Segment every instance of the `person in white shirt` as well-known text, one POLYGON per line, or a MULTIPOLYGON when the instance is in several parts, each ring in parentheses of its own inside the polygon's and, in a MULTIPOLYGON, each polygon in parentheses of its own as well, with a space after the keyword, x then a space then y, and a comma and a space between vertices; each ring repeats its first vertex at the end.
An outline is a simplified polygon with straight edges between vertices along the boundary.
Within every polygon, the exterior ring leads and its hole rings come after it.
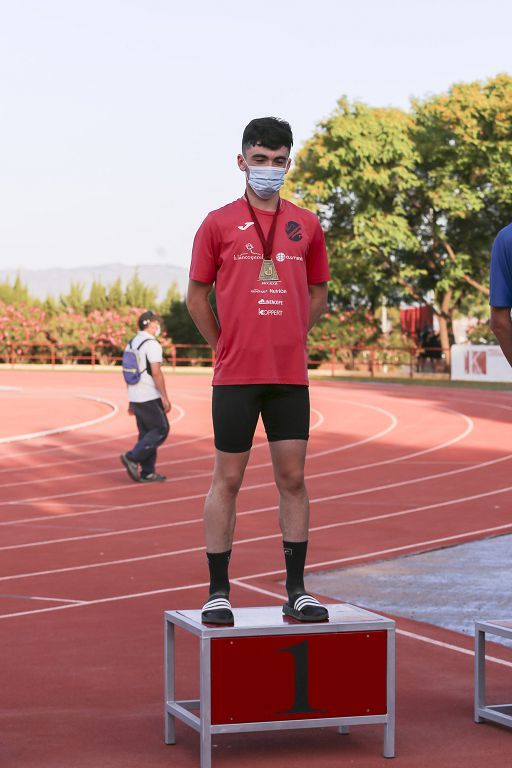
POLYGON ((133 448, 120 457, 131 479, 136 482, 163 482, 167 478, 155 471, 157 449, 167 438, 169 431, 169 423, 166 414, 170 412, 171 408, 161 367, 163 359, 162 348, 157 339, 161 329, 161 319, 157 314, 150 310, 143 313, 138 320, 139 331, 131 343, 131 348, 138 351, 141 375, 137 384, 128 384, 129 413, 135 416, 139 433, 138 440, 133 448))

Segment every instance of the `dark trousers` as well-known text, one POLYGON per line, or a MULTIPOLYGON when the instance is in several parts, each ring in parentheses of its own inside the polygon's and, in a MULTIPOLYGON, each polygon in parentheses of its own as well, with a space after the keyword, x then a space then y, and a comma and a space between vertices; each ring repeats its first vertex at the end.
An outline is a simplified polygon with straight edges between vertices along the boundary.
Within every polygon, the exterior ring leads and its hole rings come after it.
POLYGON ((136 444, 126 455, 131 460, 141 464, 141 475, 152 474, 155 470, 157 449, 165 440, 169 432, 169 423, 160 398, 150 401, 138 403, 132 401, 131 406, 136 418, 139 434, 139 438, 136 444))

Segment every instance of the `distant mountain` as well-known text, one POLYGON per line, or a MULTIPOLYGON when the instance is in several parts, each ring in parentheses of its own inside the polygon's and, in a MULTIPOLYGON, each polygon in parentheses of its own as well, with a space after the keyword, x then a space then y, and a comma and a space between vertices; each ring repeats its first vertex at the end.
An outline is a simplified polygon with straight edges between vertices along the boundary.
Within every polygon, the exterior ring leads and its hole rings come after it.
POLYGON ((18 273, 31 294, 39 299, 43 300, 50 296, 58 298, 60 294, 67 294, 72 282, 83 284, 85 298, 87 297, 93 280, 100 280, 106 287, 121 277, 123 289, 137 270, 140 278, 144 283, 157 289, 159 302, 164 298, 171 283, 175 282, 178 286, 180 293, 185 294, 188 278, 188 270, 180 266, 159 264, 145 265, 138 267, 120 264, 107 264, 95 266, 87 266, 72 268, 55 268, 31 270, 27 269, 20 269, 0 270, 0 282, 7 279, 12 283, 18 273))

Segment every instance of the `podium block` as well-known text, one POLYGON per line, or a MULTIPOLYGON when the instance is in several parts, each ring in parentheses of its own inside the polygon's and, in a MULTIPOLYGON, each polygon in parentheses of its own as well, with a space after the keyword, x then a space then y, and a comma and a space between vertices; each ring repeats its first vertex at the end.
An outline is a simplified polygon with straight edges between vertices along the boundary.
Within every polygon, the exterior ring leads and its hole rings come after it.
POLYGON ((512 639, 512 620, 492 620, 475 622, 475 686, 474 719, 477 723, 487 720, 495 722, 512 728, 512 703, 486 704, 485 665, 485 653, 486 633, 512 639))
POLYGON ((328 622, 306 624, 282 615, 280 607, 248 608, 234 609, 234 626, 202 625, 200 610, 165 611, 165 743, 175 744, 175 717, 199 731, 201 740, 201 768, 211 768, 211 738, 213 734, 234 732, 334 726, 342 733, 347 733, 351 725, 384 724, 384 757, 394 757, 394 704, 395 694, 394 671, 394 621, 349 604, 328 605, 330 618, 328 622), (174 687, 175 627, 179 627, 199 637, 200 694, 196 699, 176 700, 174 687))

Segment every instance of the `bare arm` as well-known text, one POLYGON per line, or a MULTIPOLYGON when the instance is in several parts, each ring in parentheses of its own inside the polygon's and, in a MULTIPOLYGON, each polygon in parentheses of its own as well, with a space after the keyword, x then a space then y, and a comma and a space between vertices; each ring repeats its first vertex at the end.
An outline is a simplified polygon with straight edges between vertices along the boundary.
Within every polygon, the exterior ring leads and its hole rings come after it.
POLYGON ((166 413, 170 411, 172 407, 166 391, 166 387, 164 377, 161 368, 161 363, 150 363, 151 373, 154 382, 161 396, 163 406, 166 413))
POLYGON ((512 330, 511 307, 491 307, 490 325, 508 362, 512 367, 512 330))
POLYGON ((308 330, 310 330, 318 321, 327 309, 327 298, 328 294, 327 283, 319 283, 321 284, 309 285, 310 305, 309 321, 308 330))
POLYGON ((217 321, 208 299, 211 288, 211 284, 207 284, 192 280, 189 283, 186 302, 189 313, 199 331, 215 352, 219 334, 217 321))

